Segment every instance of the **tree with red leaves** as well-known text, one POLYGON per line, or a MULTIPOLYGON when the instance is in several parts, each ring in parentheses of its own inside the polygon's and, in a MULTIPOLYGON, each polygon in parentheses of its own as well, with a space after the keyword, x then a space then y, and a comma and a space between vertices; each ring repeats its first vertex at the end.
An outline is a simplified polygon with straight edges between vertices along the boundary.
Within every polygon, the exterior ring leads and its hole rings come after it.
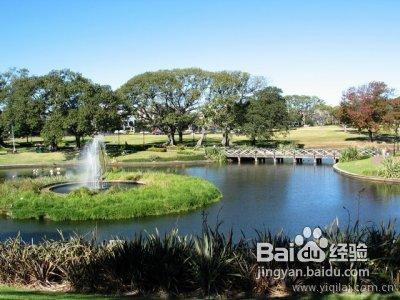
POLYGON ((400 97, 389 101, 386 113, 383 118, 384 125, 390 130, 394 131, 394 154, 396 151, 396 143, 397 145, 399 141, 400 121, 400 97))
POLYGON ((343 93, 340 112, 342 122, 354 127, 361 131, 366 129, 370 140, 372 143, 374 135, 380 130, 383 120, 387 110, 389 98, 393 91, 383 82, 374 81, 365 85, 350 88, 343 93))

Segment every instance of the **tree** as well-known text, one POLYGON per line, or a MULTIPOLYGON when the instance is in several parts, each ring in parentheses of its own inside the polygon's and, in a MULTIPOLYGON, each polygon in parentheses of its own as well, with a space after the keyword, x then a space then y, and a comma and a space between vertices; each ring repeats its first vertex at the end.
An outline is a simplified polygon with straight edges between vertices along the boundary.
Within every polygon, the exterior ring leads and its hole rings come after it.
POLYGON ((393 139, 394 147, 394 154, 396 151, 396 145, 397 145, 399 141, 400 119, 400 97, 396 98, 389 101, 388 102, 387 110, 383 118, 383 122, 385 126, 386 127, 394 132, 394 141, 393 139))
POLYGON ((346 122, 349 125, 356 127, 360 131, 365 129, 368 133, 369 138, 372 143, 373 139, 373 134, 377 133, 381 126, 383 118, 386 112, 388 99, 392 92, 384 82, 374 81, 359 87, 353 87, 344 92, 342 97, 341 108, 342 121, 346 122))
POLYGON ((179 83, 178 88, 173 94, 172 106, 175 112, 176 124, 180 143, 183 143, 183 131, 188 128, 189 125, 193 125, 196 121, 201 103, 206 97, 206 93, 209 88, 211 82, 210 73, 196 68, 190 68, 186 69, 176 69, 171 71, 176 77, 179 83))
POLYGON ((266 86, 265 80, 260 77, 253 77, 246 73, 237 71, 233 72, 222 71, 214 73, 212 77, 212 82, 210 88, 210 100, 204 108, 203 113, 205 118, 209 118, 214 125, 222 129, 223 134, 222 145, 229 146, 229 134, 231 130, 241 127, 244 121, 245 112, 249 100, 255 93, 266 86))
POLYGON ((3 113, 3 117, 8 127, 13 126, 14 134, 17 137, 26 137, 28 142, 28 137, 39 134, 44 124, 45 104, 43 100, 38 77, 33 76, 31 77, 25 77, 15 78, 12 82, 5 108, 3 113))
POLYGON ((194 123, 200 104, 208 87, 210 80, 207 72, 197 69, 183 69, 167 70, 152 72, 147 72, 134 77, 122 86, 118 92, 125 99, 131 103, 136 117, 143 125, 145 124, 153 129, 157 129, 168 135, 168 144, 175 144, 175 133, 178 132, 179 136, 179 141, 182 142, 183 136, 183 131, 189 125, 194 123))
POLYGON ((62 140, 64 136, 65 129, 64 119, 63 121, 63 116, 57 112, 52 114, 51 114, 44 125, 44 126, 41 132, 41 136, 45 142, 49 145, 51 150, 57 150, 58 146, 58 145, 62 140))
POLYGON ((306 125, 314 125, 315 123, 314 115, 317 108, 324 104, 323 100, 315 96, 299 95, 286 95, 285 98, 287 102, 289 117, 293 125, 303 126, 306 125))
POLYGON ((118 93, 131 104, 135 117, 139 120, 142 125, 146 125, 154 129, 158 129, 168 135, 168 144, 175 144, 176 121, 172 105, 173 97, 173 91, 178 88, 179 83, 175 76, 170 72, 166 71, 158 71, 156 72, 147 72, 136 76, 129 80, 119 89, 118 93))
POLYGON ((18 79, 28 77, 29 73, 27 69, 17 69, 13 68, 3 73, 0 73, 0 145, 4 145, 4 139, 8 134, 11 129, 10 119, 11 115, 8 113, 4 114, 4 110, 6 110, 7 106, 10 101, 10 97, 12 90, 13 82, 18 79))
POLYGON ((249 136, 252 144, 254 146, 257 138, 270 139, 277 131, 288 130, 289 125, 289 121, 285 97, 282 96, 282 90, 275 87, 268 87, 256 93, 250 100, 245 116, 245 121, 243 128, 246 135, 249 136))
POLYGON ((129 109, 129 105, 122 100, 111 88, 110 86, 97 85, 93 85, 94 91, 95 96, 91 98, 91 105, 86 105, 86 109, 92 110, 93 114, 92 119, 94 130, 96 132, 113 132, 113 131, 121 128, 124 121, 128 116, 130 111, 129 109))
POLYGON ((124 113, 124 106, 117 97, 110 87, 98 85, 83 77, 80 73, 76 73, 69 70, 62 70, 58 71, 53 71, 43 77, 44 84, 46 92, 47 110, 46 123, 55 124, 60 128, 56 130, 49 125, 45 126, 41 132, 42 136, 52 141, 57 141, 61 131, 73 135, 75 138, 77 148, 81 148, 82 138, 86 135, 91 135, 96 132, 107 131, 120 127, 124 113), (62 120, 61 124, 58 120, 62 120))

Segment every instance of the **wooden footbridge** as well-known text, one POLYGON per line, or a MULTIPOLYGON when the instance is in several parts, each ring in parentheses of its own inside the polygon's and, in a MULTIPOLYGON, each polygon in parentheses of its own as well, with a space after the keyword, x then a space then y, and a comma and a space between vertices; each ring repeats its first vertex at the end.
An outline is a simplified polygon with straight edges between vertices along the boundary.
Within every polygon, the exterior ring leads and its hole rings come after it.
MULTIPOLYGON (((329 159, 334 162, 338 162, 340 156, 341 150, 337 149, 304 149, 282 150, 278 149, 256 148, 224 148, 224 152, 228 159, 236 160, 240 164, 242 159, 253 159, 256 164, 260 162, 266 163, 266 159, 272 159, 274 163, 283 163, 285 159, 294 162, 292 163, 302 164, 304 159, 312 159, 315 164, 322 164, 322 159, 329 159)), ((361 155, 365 155, 372 156, 378 153, 376 150, 368 149, 360 149, 359 151, 361 155)))

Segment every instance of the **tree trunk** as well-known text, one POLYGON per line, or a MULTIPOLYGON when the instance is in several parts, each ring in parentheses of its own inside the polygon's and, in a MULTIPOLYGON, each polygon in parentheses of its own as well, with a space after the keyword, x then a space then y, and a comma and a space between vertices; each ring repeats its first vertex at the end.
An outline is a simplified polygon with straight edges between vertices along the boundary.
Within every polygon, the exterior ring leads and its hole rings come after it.
POLYGON ((221 143, 223 146, 228 147, 229 145, 229 131, 227 130, 225 130, 223 134, 223 137, 221 143))
POLYGON ((26 143, 29 143, 29 135, 27 135, 26 138, 26 143))
POLYGON ((176 144, 175 141, 175 139, 174 132, 169 132, 168 135, 168 140, 167 144, 172 146, 176 144))
POLYGON ((368 134, 369 136, 370 142, 373 142, 373 132, 370 130, 368 130, 368 134))
POLYGON ((179 143, 183 143, 183 134, 182 130, 180 130, 178 131, 179 139, 179 143))
POLYGON ((198 141, 196 145, 196 148, 201 147, 204 141, 206 136, 206 132, 204 128, 202 128, 200 139, 198 141))
POLYGON ((81 137, 78 135, 75 136, 76 144, 76 146, 79 150, 81 147, 81 137))
POLYGON ((256 145, 256 139, 257 138, 253 137, 251 139, 251 145, 254 146, 256 145))

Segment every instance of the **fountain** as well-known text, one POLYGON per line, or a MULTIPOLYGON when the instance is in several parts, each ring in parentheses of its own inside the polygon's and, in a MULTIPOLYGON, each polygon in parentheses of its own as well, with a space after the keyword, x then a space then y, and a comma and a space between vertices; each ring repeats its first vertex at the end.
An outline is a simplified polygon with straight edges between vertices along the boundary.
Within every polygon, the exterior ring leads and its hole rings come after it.
POLYGON ((100 191, 109 189, 110 187, 129 188, 139 185, 135 182, 129 181, 104 181, 103 178, 107 170, 107 155, 105 150, 104 137, 101 135, 96 135, 90 143, 86 145, 82 153, 83 160, 79 168, 80 180, 76 182, 62 183, 48 187, 47 189, 53 192, 64 194, 82 188, 86 188, 95 191, 100 191))
POLYGON ((99 190, 103 188, 103 184, 102 177, 106 171, 107 164, 104 143, 104 138, 100 135, 96 135, 93 139, 85 148, 83 153, 84 161, 81 166, 82 182, 84 182, 86 187, 92 190, 99 190))

